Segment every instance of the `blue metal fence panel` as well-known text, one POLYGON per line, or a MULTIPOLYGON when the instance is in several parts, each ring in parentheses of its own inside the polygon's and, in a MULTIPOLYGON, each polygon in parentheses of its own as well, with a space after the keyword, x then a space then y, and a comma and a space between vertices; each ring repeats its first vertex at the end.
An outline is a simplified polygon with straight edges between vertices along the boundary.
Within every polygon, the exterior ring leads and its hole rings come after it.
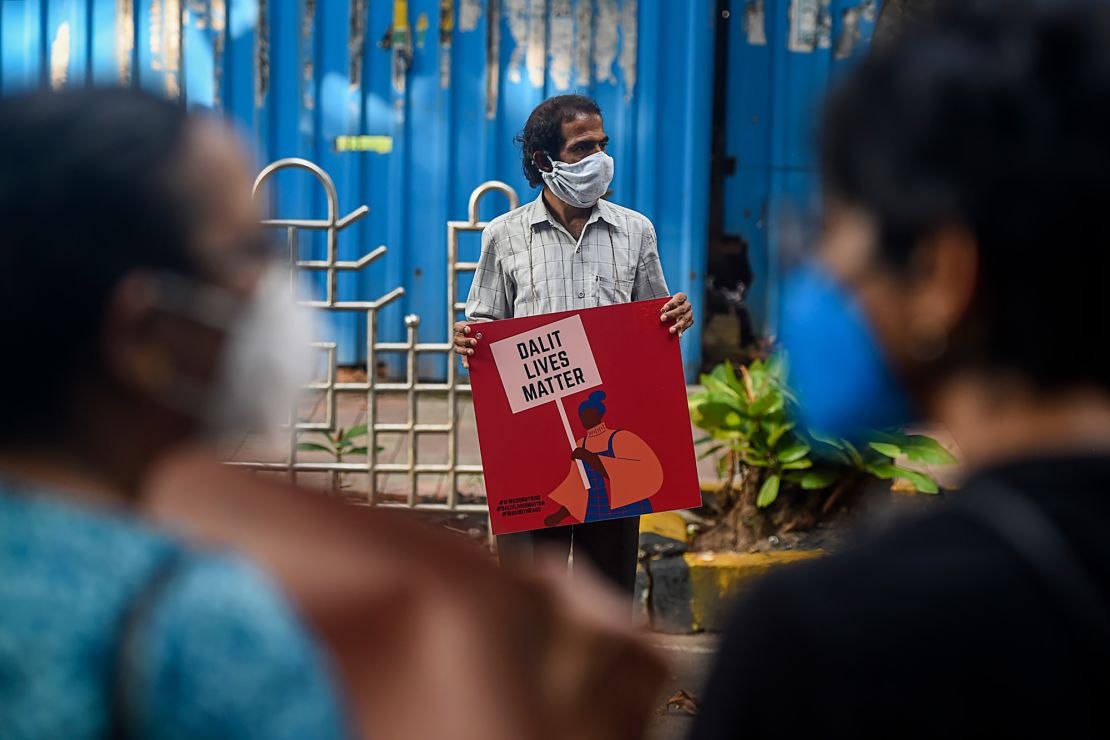
POLYGON ((737 157, 737 172, 726 179, 724 189, 724 233, 738 235, 747 242, 755 280, 747 300, 758 328, 774 333, 774 292, 779 264, 778 248, 788 237, 783 234, 784 221, 815 210, 819 196, 819 185, 816 138, 820 106, 830 84, 868 47, 879 7, 877 0, 733 0, 729 30, 726 154, 737 157))
MULTIPOLYGON (((88 4, 88 22, 89 80, 95 84, 110 84, 119 79, 120 70, 116 52, 117 43, 123 41, 117 39, 117 29, 115 7, 114 3, 97 2, 88 4)), ((125 41, 129 47, 133 42, 133 31, 125 41)))
MULTIPOLYGON (((298 155, 320 163, 335 179, 343 213, 368 203, 371 215, 341 236, 340 258, 354 258, 384 243, 390 252, 361 275, 343 276, 339 297, 376 296, 399 284, 407 295, 379 317, 383 340, 403 340, 403 314, 421 314, 421 338, 430 342, 448 337, 446 221, 465 218, 469 193, 484 180, 500 179, 516 188, 524 202, 536 194, 525 182, 512 139, 533 107, 547 96, 576 90, 594 96, 602 105, 617 164, 614 201, 646 213, 656 223, 664 268, 672 290, 686 290, 701 313, 706 247, 715 11, 714 0, 103 0, 3 0, 0 4, 0 94, 36 85, 128 83, 199 106, 225 110, 245 132, 260 162, 298 155), (337 136, 380 136, 376 151, 338 151, 337 136)), ((320 215, 325 204, 316 183, 292 173, 278 178, 271 206, 282 215, 320 215)), ((352 316, 335 325, 343 363, 365 359, 365 321, 352 316)), ((683 342, 686 367, 693 376, 700 362, 700 347, 693 336, 683 342)), ((443 377, 443 358, 428 358, 420 374, 443 377)), ((493 196, 482 205, 484 219, 502 211, 506 204, 493 196)), ((306 238, 302 253, 320 256, 323 242, 306 238)), ((476 258, 477 238, 462 241, 463 258, 476 258)))
POLYGON ((35 86, 44 82, 43 72, 46 57, 45 48, 46 35, 43 28, 43 11, 41 0, 12 0, 0 3, 0 41, 3 53, 0 59, 0 92, 10 92, 35 86))

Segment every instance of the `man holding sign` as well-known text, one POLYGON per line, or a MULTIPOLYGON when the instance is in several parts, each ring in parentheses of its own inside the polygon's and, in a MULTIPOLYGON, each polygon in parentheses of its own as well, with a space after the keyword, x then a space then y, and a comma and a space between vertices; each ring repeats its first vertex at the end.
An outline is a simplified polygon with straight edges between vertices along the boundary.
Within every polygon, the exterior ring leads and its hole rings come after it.
MULTIPOLYGON (((522 148, 524 173, 533 187, 544 185, 537 199, 492 221, 483 233, 481 256, 465 308, 469 322, 499 320, 667 297, 668 293, 659 258, 654 227, 644 215, 603 200, 613 177, 613 160, 604 152, 609 142, 597 103, 583 96, 571 95, 549 98, 533 111, 517 140, 522 148)), ((577 553, 587 555, 605 575, 630 594, 634 588, 638 541, 638 517, 599 521, 498 537, 501 562, 523 565, 530 563, 537 545, 569 553, 573 541, 577 553)), ((549 402, 589 388, 588 373, 577 374, 560 344, 567 336, 552 333, 520 348, 514 344, 505 350, 518 353, 523 382, 517 392, 520 403, 549 402)), ((662 307, 659 324, 679 336, 693 324, 692 306, 680 292, 662 307)), ((455 347, 465 366, 480 338, 461 321, 455 325, 455 347)), ((586 488, 591 488, 588 470, 580 461, 576 466, 586 488)), ((572 448, 578 446, 564 420, 572 448)))

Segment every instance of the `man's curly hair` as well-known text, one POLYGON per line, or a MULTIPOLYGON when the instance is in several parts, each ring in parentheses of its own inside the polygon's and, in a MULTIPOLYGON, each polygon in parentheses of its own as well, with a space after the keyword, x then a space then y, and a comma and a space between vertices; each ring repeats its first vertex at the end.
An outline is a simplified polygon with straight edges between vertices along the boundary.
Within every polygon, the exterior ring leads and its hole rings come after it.
POLYGON ((562 124, 581 115, 601 115, 601 109, 593 99, 582 95, 573 94, 553 97, 546 100, 536 107, 529 116, 522 131, 514 138, 514 142, 521 148, 523 172, 530 185, 535 187, 543 183, 540 169, 533 163, 533 154, 538 151, 548 153, 554 158, 563 147, 565 143, 562 133, 562 124))

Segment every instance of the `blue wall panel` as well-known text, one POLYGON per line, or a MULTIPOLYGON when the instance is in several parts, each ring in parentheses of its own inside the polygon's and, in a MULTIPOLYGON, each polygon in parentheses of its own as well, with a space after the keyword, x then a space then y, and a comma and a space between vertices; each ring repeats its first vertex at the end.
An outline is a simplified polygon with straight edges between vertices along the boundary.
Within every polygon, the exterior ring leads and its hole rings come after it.
MULTIPOLYGON (((96 84, 111 84, 119 79, 119 65, 116 53, 117 36, 116 31, 116 12, 115 3, 95 2, 89 4, 88 10, 89 28, 88 46, 89 50, 90 81, 96 84)), ((133 44, 133 32, 128 42, 133 44)))
MULTIPOLYGON (((340 257, 353 258, 383 244, 391 251, 359 275, 342 279, 340 296, 378 296, 401 284, 408 293, 380 317, 382 339, 402 339, 404 314, 420 314, 424 341, 447 339, 446 220, 465 219, 469 194, 481 181, 506 180, 526 202, 537 194, 524 180, 513 138, 534 106, 549 95, 579 90, 601 102, 616 161, 615 201, 646 213, 657 225, 663 263, 672 291, 687 291, 701 314, 706 252, 715 12, 714 0, 453 0, 447 13, 439 0, 5 0, 0 3, 0 93, 51 83, 51 67, 64 72, 65 84, 126 83, 230 114, 244 132, 260 164, 280 157, 301 156, 320 163, 335 179, 343 214, 365 202, 371 214, 341 237, 340 257), (358 134, 392 137, 389 151, 339 152, 335 137, 358 134), (394 73, 395 57, 406 27, 412 63, 400 76, 394 73), (441 18, 452 24, 441 35, 441 18)), ((310 178, 291 173, 276 179, 270 204, 280 216, 321 216, 324 208, 322 191, 310 178)), ((343 363, 365 358, 365 329, 356 316, 336 322, 343 363)), ((692 335, 683 344, 688 373, 696 373, 701 349, 692 335)), ((486 219, 506 209, 502 196, 490 196, 480 214, 486 219)), ((428 357, 421 374, 442 377, 444 359, 428 357)), ((305 236, 302 254, 320 256, 324 241, 305 236)), ((475 256, 476 239, 461 244, 475 256)))
POLYGON ((783 241, 795 242, 800 223, 819 206, 818 162, 815 144, 821 102, 831 83, 866 50, 878 11, 877 0, 731 0, 728 47, 726 118, 726 154, 737 158, 737 170, 724 183, 724 233, 740 236, 747 242, 755 280, 747 301, 758 328, 769 334, 775 333, 774 294, 783 241))
POLYGON ((44 73, 47 56, 46 51, 46 35, 43 23, 45 16, 40 0, 4 0, 0 6, 0 92, 10 92, 42 84, 45 80, 44 73))

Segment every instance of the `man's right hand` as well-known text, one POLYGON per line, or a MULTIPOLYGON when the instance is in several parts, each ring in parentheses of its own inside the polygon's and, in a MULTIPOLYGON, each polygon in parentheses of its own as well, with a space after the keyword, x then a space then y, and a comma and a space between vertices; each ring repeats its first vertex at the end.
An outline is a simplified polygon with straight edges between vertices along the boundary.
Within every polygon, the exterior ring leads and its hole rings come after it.
POLYGON ((468 358, 474 354, 474 349, 477 345, 477 339, 471 337, 471 329, 467 321, 459 321, 454 324, 454 351, 461 356, 463 367, 469 370, 468 358))

